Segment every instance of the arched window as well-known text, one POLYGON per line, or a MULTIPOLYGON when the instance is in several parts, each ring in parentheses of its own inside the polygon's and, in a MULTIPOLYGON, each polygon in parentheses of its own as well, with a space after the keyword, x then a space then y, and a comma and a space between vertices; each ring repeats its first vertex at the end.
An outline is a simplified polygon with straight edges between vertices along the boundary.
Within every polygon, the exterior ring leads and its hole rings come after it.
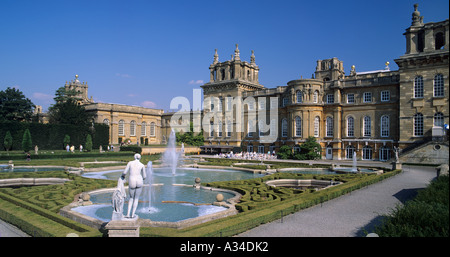
POLYGON ((331 117, 327 117, 326 120, 326 136, 329 137, 333 137, 333 118, 331 117))
POLYGON ((434 114, 434 126, 440 127, 444 127, 444 117, 443 113, 439 112, 438 112, 434 114))
POLYGON ((303 97, 302 91, 298 90, 296 92, 296 99, 297 103, 302 103, 302 99, 303 97))
POLYGON ((424 132, 423 123, 423 115, 420 113, 416 113, 413 118, 414 126, 414 136, 423 136, 424 132))
POLYGON ((347 136, 350 137, 354 137, 354 118, 351 116, 350 115, 347 119, 347 136))
POLYGON ((313 101, 314 103, 318 103, 318 99, 319 95, 318 97, 318 91, 316 91, 318 90, 314 91, 313 97, 313 101))
POLYGON ((320 119, 317 115, 314 120, 314 137, 319 137, 320 120, 320 119))
POLYGON ((124 130, 124 120, 119 120, 118 127, 118 134, 119 136, 123 136, 125 135, 124 130))
POLYGON ((444 82, 443 75, 441 74, 436 74, 434 78, 434 97, 444 97, 444 82))
POLYGON ((379 150, 380 151, 379 153, 379 157, 380 161, 386 161, 390 159, 391 158, 390 155, 391 150, 387 147, 386 146, 382 146, 379 150))
POLYGON ((381 116, 381 137, 389 137, 389 128, 390 124, 389 117, 388 115, 385 115, 381 116))
POLYGON ((141 136, 146 136, 146 127, 147 125, 145 121, 143 121, 141 125, 141 136))
POLYGON ((363 154, 362 159, 367 160, 371 160, 372 158, 372 154, 373 152, 372 147, 368 146, 364 146, 362 150, 363 150, 363 154))
POLYGON ((370 116, 364 116, 363 121, 363 136, 368 137, 372 136, 371 135, 371 120, 370 116))
POLYGON ((150 136, 154 136, 156 135, 155 130, 156 132, 156 126, 155 122, 151 122, 150 125, 150 136))
POLYGON ((353 154, 355 150, 355 147, 350 145, 349 144, 346 148, 346 159, 351 159, 353 158, 353 154))
POLYGON ((295 136, 297 137, 301 137, 302 135, 302 121, 300 117, 298 116, 296 117, 295 118, 295 136))
POLYGON ((136 136, 136 123, 134 120, 130 122, 130 136, 136 136))
POLYGON ((230 120, 229 120, 225 123, 227 123, 226 128, 226 135, 227 137, 231 137, 232 128, 232 124, 230 120))
POLYGON ((287 119, 283 119, 282 122, 282 137, 287 137, 288 135, 288 124, 287 119))
POLYGON ((423 98, 424 91, 423 90, 423 77, 421 76, 416 76, 414 82, 414 98, 423 98))

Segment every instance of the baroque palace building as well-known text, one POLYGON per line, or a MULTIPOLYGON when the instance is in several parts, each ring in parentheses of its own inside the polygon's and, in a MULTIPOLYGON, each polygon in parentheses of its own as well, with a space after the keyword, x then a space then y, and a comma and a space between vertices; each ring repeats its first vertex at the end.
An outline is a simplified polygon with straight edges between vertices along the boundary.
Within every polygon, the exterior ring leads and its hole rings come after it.
POLYGON ((287 82, 287 86, 267 88, 260 84, 258 80, 259 68, 256 64, 253 50, 249 63, 241 60, 237 44, 234 56, 229 61, 219 62, 216 49, 213 62, 210 66, 210 81, 203 85, 205 103, 203 116, 212 111, 223 112, 218 122, 214 122, 215 117, 211 119, 210 130, 204 133, 206 144, 205 149, 227 151, 234 145, 245 151, 264 153, 275 150, 284 145, 293 146, 294 150, 310 136, 315 137, 324 150, 323 159, 351 159, 355 150, 360 160, 388 160, 393 157, 393 147, 410 148, 444 134, 444 124, 448 124, 449 120, 448 100, 449 96, 448 82, 449 34, 449 21, 424 23, 415 4, 411 25, 404 34, 406 38, 406 54, 395 60, 400 70, 391 71, 388 62, 383 70, 359 72, 352 66, 349 76, 344 73, 343 62, 336 58, 317 61, 315 72, 311 79, 300 79, 287 82), (266 116, 265 123, 260 120, 253 121, 249 117, 260 109, 265 110, 266 116), (243 119, 225 116, 228 109, 234 113, 243 111, 243 119), (276 139, 267 142, 261 139, 277 130, 276 139), (236 103, 231 101, 238 97, 245 99, 252 97, 255 101, 236 103), (277 109, 277 120, 270 120, 268 113, 272 109, 277 109))
POLYGON ((119 144, 128 141, 132 144, 162 144, 162 137, 161 121, 163 114, 163 110, 159 109, 154 109, 128 105, 105 103, 94 103, 92 96, 88 99, 88 83, 81 83, 76 75, 74 80, 67 82, 64 87, 68 90, 73 90, 77 91, 79 100, 78 104, 83 105, 87 112, 93 113, 94 117, 94 122, 108 124, 110 129, 109 138, 110 144, 119 144))
MULTIPOLYGON (((238 44, 230 60, 221 63, 216 49, 213 62, 209 67, 211 81, 201 86, 205 100, 202 112, 189 113, 190 121, 195 120, 195 114, 199 113, 202 121, 205 141, 204 149, 208 152, 239 150, 264 153, 276 151, 283 145, 289 145, 295 149, 311 135, 322 145, 323 159, 351 159, 354 151, 362 160, 388 160, 393 157, 394 146, 403 149, 414 148, 420 144, 445 134, 444 125, 449 123, 449 63, 449 20, 425 23, 415 4, 411 25, 404 33, 406 40, 406 53, 395 60, 400 70, 390 70, 388 62, 383 70, 358 72, 353 65, 349 74, 345 75, 343 62, 336 58, 318 60, 312 78, 288 81, 286 86, 267 88, 259 83, 259 70, 253 50, 249 62, 241 60, 238 44), (218 112, 221 116, 207 116, 218 112), (276 111, 275 119, 270 114, 276 111), (249 118, 258 116, 256 120, 249 118), (233 115, 227 115, 231 110, 233 115)), ((94 114, 95 122, 108 124, 110 128, 110 144, 116 144, 129 140, 134 144, 164 144, 175 124, 171 119, 177 113, 166 113, 162 110, 118 104, 96 103, 87 95, 88 85, 80 82, 77 75, 74 81, 66 82, 65 88, 78 90, 82 96, 81 105, 94 114)))

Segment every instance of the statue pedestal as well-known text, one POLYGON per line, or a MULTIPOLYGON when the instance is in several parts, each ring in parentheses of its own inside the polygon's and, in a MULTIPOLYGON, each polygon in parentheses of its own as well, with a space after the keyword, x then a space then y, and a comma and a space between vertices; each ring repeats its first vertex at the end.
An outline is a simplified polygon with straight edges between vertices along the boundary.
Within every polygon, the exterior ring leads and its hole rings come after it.
POLYGON ((136 215, 135 218, 130 218, 132 219, 125 218, 121 220, 113 220, 108 223, 105 227, 108 231, 108 236, 111 237, 139 237, 139 229, 140 227, 138 223, 138 219, 136 215))
POLYGON ((392 170, 401 169, 402 169, 402 164, 399 162, 393 162, 391 163, 392 165, 392 170))

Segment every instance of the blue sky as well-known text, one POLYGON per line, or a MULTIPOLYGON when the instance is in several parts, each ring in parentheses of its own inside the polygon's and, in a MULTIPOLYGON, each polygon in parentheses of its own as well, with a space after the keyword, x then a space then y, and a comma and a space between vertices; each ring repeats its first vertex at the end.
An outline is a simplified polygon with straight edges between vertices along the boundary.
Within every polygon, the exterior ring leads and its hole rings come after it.
POLYGON ((219 61, 229 60, 235 49, 235 43, 239 44, 241 60, 250 61, 251 50, 255 50, 256 62, 260 69, 259 82, 266 87, 284 86, 291 80, 311 77, 315 70, 316 60, 336 57, 343 61, 346 74, 349 74, 351 65, 355 65, 357 71, 383 70, 385 61, 390 61, 391 70, 399 69, 393 60, 405 53, 404 30, 410 26, 414 3, 419 3, 419 10, 425 22, 441 21, 449 17, 449 0, 410 1, 406 0, 354 1, 261 1, 163 1, 111 0, 49 1, 0 0, 0 91, 12 86, 20 89, 34 104, 41 105, 46 109, 52 104, 55 91, 78 74, 80 81, 86 81, 89 86, 89 95, 99 102, 127 104, 168 110, 173 97, 182 96, 192 99, 192 90, 209 81, 209 65, 213 62, 214 49, 218 49, 219 61))

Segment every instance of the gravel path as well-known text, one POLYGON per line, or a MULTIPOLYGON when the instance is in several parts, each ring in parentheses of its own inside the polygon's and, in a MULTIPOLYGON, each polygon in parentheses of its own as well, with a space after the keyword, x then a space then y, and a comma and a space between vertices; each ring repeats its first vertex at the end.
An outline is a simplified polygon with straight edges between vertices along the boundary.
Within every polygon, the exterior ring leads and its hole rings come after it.
POLYGON ((395 176, 383 181, 369 186, 351 193, 301 211, 286 216, 282 219, 271 222, 237 235, 241 237, 353 237, 366 236, 365 232, 369 233, 373 232, 374 225, 378 225, 381 219, 381 215, 390 213, 396 205, 401 204, 415 196, 418 189, 425 188, 436 175, 435 167, 403 166, 403 172, 395 176))

